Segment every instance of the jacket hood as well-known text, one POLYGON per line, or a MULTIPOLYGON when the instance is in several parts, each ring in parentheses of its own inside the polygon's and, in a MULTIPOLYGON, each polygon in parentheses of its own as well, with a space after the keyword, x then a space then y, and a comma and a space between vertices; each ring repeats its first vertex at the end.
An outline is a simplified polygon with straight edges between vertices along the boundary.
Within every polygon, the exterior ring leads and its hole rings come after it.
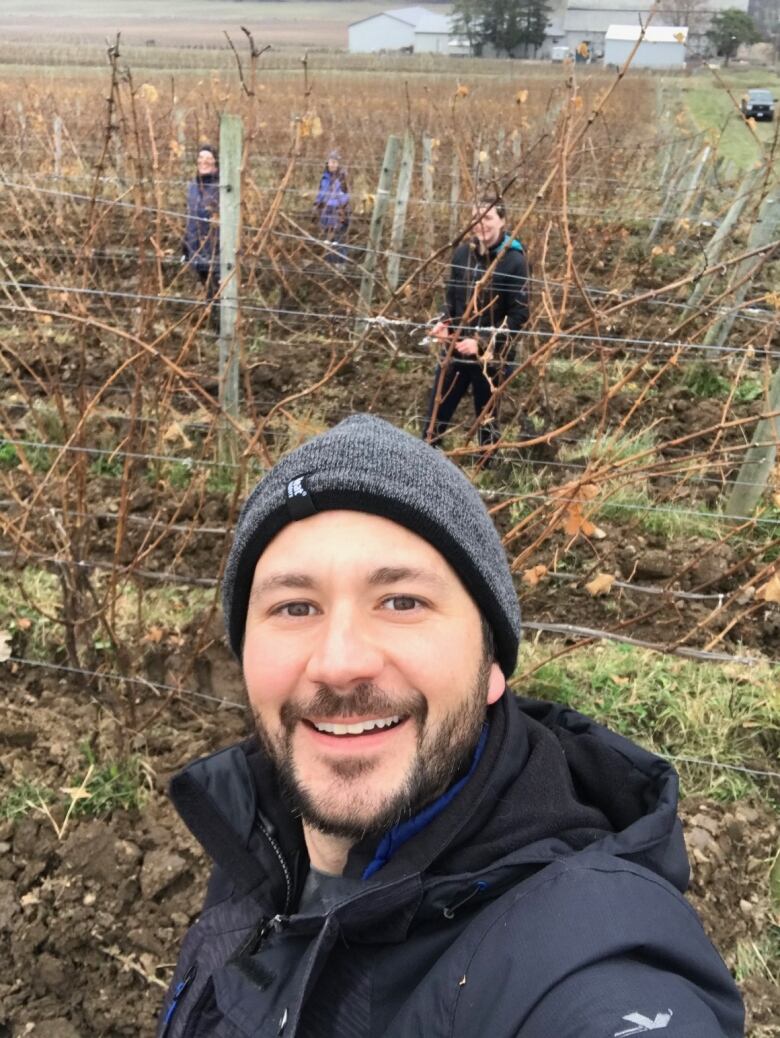
MULTIPOLYGON (((688 880, 688 863, 677 812, 678 776, 667 762, 570 709, 540 701, 516 698, 507 691, 488 712, 489 730, 483 752, 462 790, 432 821, 399 848, 366 886, 419 891, 420 901, 459 890, 499 890, 555 860, 575 854, 614 855, 649 869, 684 891, 688 880)), ((278 786, 273 766, 254 738, 191 764, 171 781, 171 798, 184 821, 237 891, 264 902, 269 911, 286 912, 295 904, 309 866, 300 823, 292 814, 278 786)), ((359 878, 373 859, 378 844, 375 837, 352 847, 344 875, 359 878)))

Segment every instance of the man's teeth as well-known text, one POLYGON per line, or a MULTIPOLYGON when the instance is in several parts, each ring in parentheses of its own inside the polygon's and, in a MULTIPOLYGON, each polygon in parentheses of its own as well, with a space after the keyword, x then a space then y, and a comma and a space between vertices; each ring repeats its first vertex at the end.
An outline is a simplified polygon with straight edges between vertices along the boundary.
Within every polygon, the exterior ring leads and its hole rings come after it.
POLYGON ((389 718, 369 720, 351 724, 325 723, 314 723, 314 727, 321 732, 338 736, 351 735, 359 735, 377 729, 381 729, 393 726, 400 722, 400 716, 389 717, 389 718))

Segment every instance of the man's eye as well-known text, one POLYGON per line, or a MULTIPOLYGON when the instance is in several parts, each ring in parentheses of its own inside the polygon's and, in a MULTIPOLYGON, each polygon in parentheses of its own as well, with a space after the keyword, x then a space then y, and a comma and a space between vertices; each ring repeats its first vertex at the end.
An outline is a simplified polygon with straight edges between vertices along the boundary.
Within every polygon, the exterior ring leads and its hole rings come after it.
POLYGON ((286 603, 278 607, 274 611, 275 615, 279 615, 293 617, 306 617, 312 615, 314 611, 314 607, 310 603, 302 602, 293 602, 291 603, 286 603))
POLYGON ((412 596, 404 595, 397 595, 384 600, 383 604, 385 608, 395 611, 410 611, 415 609, 421 604, 419 599, 412 596))

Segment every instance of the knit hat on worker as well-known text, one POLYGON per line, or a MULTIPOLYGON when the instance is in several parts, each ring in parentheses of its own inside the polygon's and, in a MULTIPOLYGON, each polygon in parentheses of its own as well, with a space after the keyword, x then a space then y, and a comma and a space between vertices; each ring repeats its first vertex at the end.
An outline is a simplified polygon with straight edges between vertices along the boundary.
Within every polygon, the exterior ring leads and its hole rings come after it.
POLYGON ((330 509, 355 510, 391 519, 425 539, 450 563, 494 632, 497 661, 507 678, 515 668, 520 635, 520 609, 504 548, 480 495, 461 470, 438 451, 422 441, 371 415, 354 415, 288 454, 255 487, 240 515, 223 582, 223 605, 230 646, 240 659, 251 586, 257 561, 270 542, 287 524, 330 509))

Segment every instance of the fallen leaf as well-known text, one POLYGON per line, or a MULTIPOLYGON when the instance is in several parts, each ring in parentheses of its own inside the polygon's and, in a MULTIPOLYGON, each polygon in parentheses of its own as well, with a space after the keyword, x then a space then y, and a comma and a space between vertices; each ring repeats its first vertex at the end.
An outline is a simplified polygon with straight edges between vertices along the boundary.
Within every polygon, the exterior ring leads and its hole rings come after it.
POLYGON ((780 603, 780 573, 776 573, 769 581, 757 590, 755 596, 757 600, 776 603, 780 603))
POLYGON ((463 84, 459 84, 455 92, 457 97, 464 97, 468 96, 469 92, 469 87, 463 84))
POLYGON ((595 597, 609 593, 613 585, 616 578, 612 574, 601 572, 596 575, 593 579, 584 585, 585 588, 591 596, 595 597))
POLYGON ((528 89, 522 89, 517 92, 515 99, 516 103, 520 105, 525 103, 528 97, 528 89))
POLYGON ((655 256, 662 255, 664 252, 663 246, 657 245, 652 248, 651 252, 651 256, 655 256))
POLYGON ((0 630, 0 662, 5 662, 11 657, 11 635, 9 631, 5 630, 0 630))
POLYGON ((159 98, 159 94, 156 88, 151 83, 143 83, 139 89, 139 94, 143 100, 150 104, 154 104, 159 98))
POLYGON ((538 585, 542 577, 546 574, 548 570, 547 566, 542 563, 527 570, 522 573, 522 582, 532 587, 534 587, 538 585))
POLYGON ((60 791, 68 796, 70 800, 75 802, 80 800, 91 799, 92 795, 84 785, 76 787, 60 787, 60 791))

